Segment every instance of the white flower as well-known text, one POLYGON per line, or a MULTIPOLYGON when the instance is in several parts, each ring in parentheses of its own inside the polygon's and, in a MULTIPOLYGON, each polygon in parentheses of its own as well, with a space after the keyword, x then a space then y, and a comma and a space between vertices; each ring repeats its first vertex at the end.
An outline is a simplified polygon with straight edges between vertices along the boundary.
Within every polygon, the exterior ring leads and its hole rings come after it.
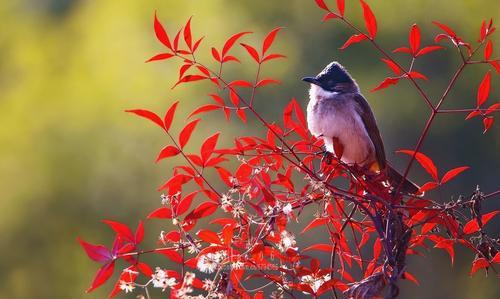
POLYGON ((210 291, 214 286, 214 281, 211 280, 207 278, 203 280, 203 289, 207 291, 210 291))
POLYGON ((331 279, 330 274, 326 274, 326 275, 318 277, 314 277, 310 275, 306 275, 301 277, 301 281, 308 284, 314 292, 318 292, 317 291, 323 284, 331 279))
POLYGON ((285 215, 289 215, 292 212, 293 208, 291 204, 292 203, 287 203, 283 208, 282 210, 285 215))
POLYGON ((181 287, 176 293, 177 297, 180 298, 186 298, 188 294, 192 293, 193 291, 194 290, 190 287, 181 287))
POLYGON ((184 278, 184 285, 191 286, 193 282, 195 277, 195 274, 191 272, 186 272, 184 278))
POLYGON ((164 195, 166 194, 161 194, 160 199, 161 197, 161 203, 162 205, 166 205, 169 204, 171 199, 169 198, 171 197, 164 195))
POLYGON ((128 282, 121 280, 120 279, 120 283, 119 288, 126 293, 133 292, 133 291, 135 288, 135 286, 133 282, 128 282))
POLYGON ((235 206, 232 211, 233 216, 236 218, 240 218, 245 212, 245 210, 243 206, 235 206))
POLYGON ((231 266, 234 269, 241 269, 244 265, 244 263, 240 261, 235 261, 237 262, 233 262, 231 266))
POLYGON ((279 249, 283 252, 284 252, 291 248, 294 249, 296 249, 295 244, 296 246, 295 236, 287 231, 285 230, 283 230, 280 235, 281 237, 280 243, 278 245, 279 249))
POLYGON ((207 273, 213 273, 219 265, 219 263, 225 258, 225 254, 226 253, 218 251, 220 252, 212 253, 208 253, 199 257, 197 264, 197 268, 201 271, 207 273))
POLYGON ((168 277, 167 273, 158 267, 157 267, 154 274, 152 276, 153 287, 158 288, 162 288, 162 292, 168 288, 172 288, 173 286, 177 284, 175 278, 171 277, 168 277))

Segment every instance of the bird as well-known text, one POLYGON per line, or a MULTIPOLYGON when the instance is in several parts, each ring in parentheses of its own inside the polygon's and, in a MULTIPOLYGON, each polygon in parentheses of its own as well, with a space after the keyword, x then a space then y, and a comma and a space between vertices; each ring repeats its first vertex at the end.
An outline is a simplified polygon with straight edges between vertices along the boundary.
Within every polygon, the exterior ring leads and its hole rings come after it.
POLYGON ((375 117, 369 104, 360 91, 358 84, 344 67, 338 61, 332 61, 318 75, 301 78, 305 82, 310 83, 309 100, 307 107, 307 122, 309 131, 316 137, 323 138, 327 153, 333 154, 346 164, 358 166, 369 174, 382 175, 389 184, 392 191, 397 190, 404 194, 418 195, 419 186, 404 177, 396 170, 387 163, 384 146, 375 117))

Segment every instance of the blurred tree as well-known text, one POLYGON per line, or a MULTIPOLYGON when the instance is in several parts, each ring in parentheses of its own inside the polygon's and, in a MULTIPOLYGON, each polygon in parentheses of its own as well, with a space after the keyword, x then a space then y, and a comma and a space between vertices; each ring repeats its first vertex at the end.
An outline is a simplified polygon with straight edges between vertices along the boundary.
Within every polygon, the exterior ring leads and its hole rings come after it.
MULTIPOLYGON (((159 195, 154 189, 165 179, 165 172, 172 164, 155 165, 151 159, 163 143, 157 130, 152 130, 121 112, 126 108, 145 107, 160 111, 177 98, 187 102, 204 101, 203 91, 169 90, 176 77, 167 64, 146 65, 142 62, 159 48, 152 36, 152 15, 156 9, 167 28, 175 28, 193 14, 193 24, 220 44, 232 33, 250 28, 259 36, 276 26, 287 27, 279 44, 279 51, 287 54, 289 60, 265 71, 284 82, 273 90, 270 98, 258 105, 272 118, 293 95, 305 103, 306 87, 298 78, 313 73, 327 62, 334 59, 342 61, 356 77, 377 115, 390 160, 397 164, 403 160, 391 153, 396 149, 411 147, 423 124, 418 98, 410 87, 404 84, 376 94, 367 93, 388 72, 372 51, 366 51, 367 44, 353 46, 347 54, 338 50, 349 34, 345 29, 320 22, 320 12, 312 5, 301 0, 247 1, 214 0, 210 1, 115 1, 24 0, 0 2, 0 14, 3 24, 0 34, 0 185, 2 192, 0 210, 4 212, 0 221, 0 261, 3 271, 0 298, 81 298, 95 269, 75 242, 76 235, 91 236, 94 242, 110 238, 98 220, 107 217, 125 222, 144 217, 145 212, 158 205, 159 195)), ((477 181, 486 191, 498 187, 500 140, 500 126, 495 125, 486 136, 482 136, 479 122, 458 120, 454 117, 442 117, 423 150, 449 168, 461 162, 474 167, 454 182, 450 189, 468 193, 477 181)), ((424 33, 437 31, 430 24, 431 19, 448 23, 463 35, 475 37, 478 33, 477 25, 484 17, 498 19, 499 5, 486 0, 451 1, 406 0, 402 1, 372 1, 372 7, 380 18, 381 41, 389 50, 407 39, 407 29, 412 22, 418 22, 424 33)), ((468 265, 457 265, 451 270, 445 254, 434 253, 430 258, 418 259, 422 288, 404 284, 402 298, 493 298, 500 290, 495 278, 467 277, 468 265)), ((474 68, 461 81, 449 105, 473 107, 475 95, 472 86, 476 86, 484 69, 474 68)), ((439 52, 436 59, 426 58, 426 67, 432 66, 434 82, 446 81, 457 62, 452 57, 445 64, 435 62, 448 54, 439 52)), ((201 136, 213 132, 217 123, 214 116, 214 128, 205 127, 197 132, 201 136)), ((106 290, 100 290, 86 298, 102 298, 106 290)), ((434 96, 442 86, 426 86, 434 96)), ((348 3, 347 9, 359 11, 357 6, 348 3)), ((240 130, 235 124, 224 132, 240 130)), ((441 194, 442 201, 446 199, 455 194, 441 194)), ((190 105, 183 104, 184 113, 190 111, 190 105)), ((498 91, 493 90, 492 98, 498 98, 498 91)), ((419 173, 413 175, 418 182, 419 173)))

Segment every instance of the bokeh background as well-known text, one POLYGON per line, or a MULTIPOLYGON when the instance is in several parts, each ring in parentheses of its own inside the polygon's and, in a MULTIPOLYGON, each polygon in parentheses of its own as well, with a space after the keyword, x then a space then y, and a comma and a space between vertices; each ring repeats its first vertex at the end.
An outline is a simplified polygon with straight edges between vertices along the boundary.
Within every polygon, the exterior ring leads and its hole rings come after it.
MULTIPOLYGON (((134 225, 160 203, 159 194, 156 189, 168 176, 174 161, 154 165, 154 157, 166 142, 160 130, 122 111, 129 108, 146 108, 162 112, 176 99, 181 100, 178 123, 197 105, 208 102, 206 84, 170 89, 177 77, 177 65, 171 62, 144 64, 145 60, 162 49, 154 37, 152 22, 155 9, 171 34, 193 15, 193 31, 196 36, 206 35, 201 51, 209 52, 208 46, 220 46, 231 33, 247 30, 256 32, 245 41, 256 44, 270 30, 277 26, 285 27, 275 44, 274 50, 288 55, 287 61, 271 62, 264 70, 265 75, 280 79, 284 84, 266 90, 258 99, 258 107, 268 119, 281 119, 281 110, 290 97, 295 97, 305 106, 308 87, 298 80, 301 76, 315 74, 332 59, 341 61, 357 79, 373 108, 382 132, 389 158, 400 169, 408 158, 393 154, 396 149, 413 147, 429 111, 407 82, 378 93, 369 93, 389 72, 378 59, 379 55, 366 43, 355 45, 344 52, 337 50, 351 34, 343 25, 334 21, 321 23, 322 12, 311 1, 297 0, 253 1, 209 0, 158 1, 89 0, 19 0, 0 2, 0 189, 0 298, 23 299, 103 298, 111 288, 109 284, 91 294, 84 294, 98 266, 88 259, 75 240, 78 235, 93 243, 109 242, 113 234, 99 220, 113 219, 134 225)), ((443 115, 437 119, 422 150, 437 161, 441 171, 466 164, 472 168, 432 197, 443 201, 460 194, 469 194, 478 183, 486 193, 500 188, 500 125, 496 125, 484 136, 480 120, 463 121, 463 115, 443 115)), ((436 1, 432 0, 399 0, 395 1, 369 1, 378 19, 380 43, 388 50, 406 44, 408 29, 415 21, 422 29, 426 45, 438 31, 430 22, 435 19, 447 24, 469 40, 477 39, 481 20, 500 17, 500 3, 489 0, 436 1)), ((402 281, 402 298, 498 298, 500 290, 497 279, 479 274, 472 278, 468 276, 472 253, 459 251, 453 268, 445 251, 432 250, 426 258, 410 257, 411 272, 419 278, 421 287, 402 281)), ((422 84, 435 101, 460 61, 455 52, 449 49, 426 56, 417 65, 432 81, 422 84)), ((475 66, 466 71, 447 101, 446 108, 472 108, 475 102, 476 88, 488 66, 475 66)), ((222 127, 227 143, 235 133, 255 133, 263 131, 252 119, 245 129, 236 121, 227 126, 219 114, 208 114, 193 139, 193 143, 222 127)), ((347 1, 347 13, 356 23, 363 27, 358 1, 347 1)), ((229 69, 229 74, 252 77, 254 65, 246 64, 244 68, 236 66, 229 69)), ((498 76, 493 76, 493 88, 489 103, 499 99, 498 76)), ((159 231, 148 224, 147 242, 153 244, 159 231)), ((416 182, 425 183, 425 174, 417 169, 410 174, 416 182)), ((488 227, 492 234, 499 234, 498 221, 488 227)), ((495 42, 496 54, 500 45, 495 42)))

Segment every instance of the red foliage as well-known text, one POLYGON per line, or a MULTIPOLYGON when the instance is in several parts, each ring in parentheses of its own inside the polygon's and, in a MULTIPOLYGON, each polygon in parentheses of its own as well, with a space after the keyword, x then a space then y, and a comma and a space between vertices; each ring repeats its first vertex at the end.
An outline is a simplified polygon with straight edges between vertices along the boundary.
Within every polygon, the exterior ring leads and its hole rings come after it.
MULTIPOLYGON (((246 31, 231 35, 220 49, 208 47, 216 65, 194 59, 204 38, 194 38, 190 18, 172 40, 155 14, 154 31, 158 40, 165 48, 147 61, 175 60, 180 62, 178 80, 173 87, 202 80, 211 83, 215 91, 208 92, 211 103, 201 103, 188 117, 221 111, 228 122, 233 112, 244 124, 251 117, 265 128, 260 136, 234 136, 234 146, 217 147, 222 133, 218 132, 197 143, 199 150, 188 152, 185 147, 202 118, 191 120, 176 133, 172 128, 179 102, 175 102, 167 110, 163 118, 153 112, 141 109, 126 110, 159 125, 170 141, 158 154, 156 161, 176 156, 183 160, 173 168, 172 174, 158 190, 164 191, 161 206, 148 214, 147 219, 160 219, 169 231, 161 233, 159 247, 143 250, 144 226, 141 220, 135 232, 125 224, 109 220, 104 221, 116 234, 112 249, 78 240, 90 259, 102 264, 92 282, 89 292, 103 284, 111 277, 117 264, 123 270, 110 295, 115 296, 121 291, 129 292, 136 288, 146 289, 156 287, 169 291, 171 299, 199 292, 234 298, 263 298, 268 294, 259 288, 253 291, 246 288, 246 281, 256 279, 264 285, 272 283, 276 295, 294 297, 294 293, 305 293, 315 297, 330 291, 335 298, 341 291, 351 298, 377 298, 387 287, 389 299, 398 296, 398 279, 406 279, 418 284, 418 280, 407 271, 406 258, 431 244, 446 251, 454 263, 455 246, 463 245, 476 255, 469 274, 473 275, 479 270, 493 268, 500 260, 496 241, 488 236, 484 228, 500 211, 485 212, 481 203, 499 195, 500 190, 485 194, 478 189, 471 195, 443 204, 428 196, 424 198, 400 193, 398 186, 391 189, 380 183, 380 179, 367 176, 355 165, 346 165, 335 156, 329 164, 320 153, 323 143, 309 134, 303 110, 294 98, 283 108, 283 123, 267 121, 253 105, 259 88, 281 83, 277 79, 262 77, 263 66, 285 55, 269 52, 281 28, 271 29, 258 47, 240 41, 252 33, 246 31), (224 64, 241 61, 232 53, 238 42, 259 68, 253 80, 227 77, 222 71, 224 64), (151 267, 144 259, 147 253, 156 253, 166 257, 175 264, 168 269, 151 267), (294 238, 311 233, 324 234, 325 241, 300 248, 294 238), (291 230, 289 223, 300 218, 306 210, 318 216, 304 224, 300 235, 291 230), (316 256, 319 252, 330 254, 330 264, 323 264, 316 256), (211 281, 203 283, 196 276, 200 271, 210 275, 211 281), (244 96, 243 87, 251 91, 249 96, 244 96), (208 216, 214 216, 207 227, 208 216)), ((415 160, 432 178, 420 188, 420 193, 442 187, 470 167, 466 166, 453 168, 440 177, 438 168, 433 160, 420 151, 435 117, 442 113, 469 113, 467 119, 482 116, 485 132, 493 125, 495 112, 500 108, 499 102, 482 109, 490 94, 492 73, 488 71, 479 85, 475 108, 445 110, 440 108, 465 67, 474 64, 489 64, 498 71, 498 60, 492 60, 493 46, 490 36, 496 30, 492 23, 483 21, 477 46, 466 42, 446 25, 434 22, 443 32, 435 37, 435 41, 450 40, 461 56, 462 64, 443 91, 438 103, 434 104, 416 79, 428 80, 425 75, 414 69, 415 61, 424 55, 445 47, 433 45, 421 47, 422 33, 416 24, 411 26, 407 46, 397 48, 393 52, 410 54, 408 68, 398 62, 375 42, 378 21, 366 1, 360 0, 367 34, 346 19, 344 0, 336 0, 337 10, 333 12, 324 0, 316 0, 316 5, 326 13, 323 20, 337 19, 355 32, 340 49, 364 41, 373 44, 382 56, 382 60, 396 77, 387 77, 373 91, 383 89, 407 79, 432 111, 414 149, 398 151, 411 157, 403 176, 407 176, 415 160), (472 60, 482 46, 484 59, 472 60)), ((341 145, 334 142, 337 153, 342 152, 341 145)))

